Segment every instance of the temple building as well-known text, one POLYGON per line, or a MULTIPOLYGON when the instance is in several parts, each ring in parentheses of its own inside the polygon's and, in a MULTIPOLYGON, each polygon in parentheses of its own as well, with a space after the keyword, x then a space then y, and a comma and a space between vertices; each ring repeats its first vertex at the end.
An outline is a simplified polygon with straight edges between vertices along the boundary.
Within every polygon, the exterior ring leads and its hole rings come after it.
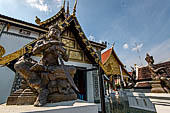
MULTIPOLYGON (((1 76, 0 83, 0 103, 4 103, 9 95, 13 92, 19 89, 21 80, 20 76, 15 72, 14 67, 15 62, 23 55, 27 53, 31 53, 36 41, 37 41, 39 36, 44 34, 48 32, 48 27, 56 23, 58 23, 62 33, 61 35, 62 41, 65 45, 64 47, 67 49, 67 53, 69 56, 69 61, 64 63, 67 65, 74 65, 77 69, 74 79, 74 81, 80 91, 80 95, 78 95, 78 98, 85 100, 89 102, 99 102, 100 98, 99 90, 98 67, 99 66, 101 67, 105 74, 110 75, 105 69, 103 65, 99 59, 97 52, 100 52, 107 47, 105 44, 98 43, 88 40, 83 31, 75 15, 77 2, 75 3, 72 15, 69 13, 69 9, 65 10, 65 1, 62 7, 57 14, 50 18, 46 20, 41 22, 41 21, 37 16, 35 22, 39 25, 37 25, 20 20, 5 16, 0 14, 0 65, 4 67, 0 67, 0 78, 1 76)), ((31 57, 38 60, 40 58, 37 56, 33 56, 31 57)), ((123 74, 125 73, 123 69, 123 74)))
POLYGON ((109 74, 108 76, 112 82, 114 82, 115 85, 120 85, 122 81, 123 82, 127 82, 130 75, 123 64, 120 60, 118 56, 117 55, 114 50, 114 46, 111 46, 113 47, 109 49, 102 53, 101 59, 105 69, 106 69, 109 74))

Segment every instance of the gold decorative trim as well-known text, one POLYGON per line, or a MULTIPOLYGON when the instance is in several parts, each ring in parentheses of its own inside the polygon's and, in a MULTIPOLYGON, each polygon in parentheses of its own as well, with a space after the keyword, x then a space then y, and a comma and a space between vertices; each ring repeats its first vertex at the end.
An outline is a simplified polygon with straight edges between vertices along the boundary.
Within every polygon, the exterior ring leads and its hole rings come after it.
POLYGON ((78 25, 75 26, 77 30, 78 29, 81 27, 78 25))
POLYGON ((90 50, 91 47, 92 49, 92 46, 90 45, 85 47, 89 50, 90 50))
POLYGON ((92 56, 96 54, 95 52, 91 52, 91 54, 92 56))
POLYGON ((0 45, 0 57, 1 57, 5 54, 5 50, 3 46, 0 45))
POLYGON ((79 32, 80 37, 82 37, 84 33, 83 32, 79 32))
POLYGON ((0 59, 0 65, 5 65, 14 60, 17 58, 18 58, 24 54, 26 53, 25 48, 21 48, 21 49, 13 53, 8 55, 1 58, 0 59))

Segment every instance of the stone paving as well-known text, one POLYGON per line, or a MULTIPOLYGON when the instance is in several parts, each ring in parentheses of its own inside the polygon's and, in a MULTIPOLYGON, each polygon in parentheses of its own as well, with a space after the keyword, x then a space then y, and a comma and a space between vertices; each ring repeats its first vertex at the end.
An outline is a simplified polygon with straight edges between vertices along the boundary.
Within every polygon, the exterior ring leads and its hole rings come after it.
POLYGON ((15 105, 11 105, 1 104, 0 107, 0 113, 98 113, 98 108, 96 104, 91 103, 81 102, 70 101, 68 102, 50 103, 49 103, 42 107, 35 107, 32 105, 17 105, 19 106, 15 105))

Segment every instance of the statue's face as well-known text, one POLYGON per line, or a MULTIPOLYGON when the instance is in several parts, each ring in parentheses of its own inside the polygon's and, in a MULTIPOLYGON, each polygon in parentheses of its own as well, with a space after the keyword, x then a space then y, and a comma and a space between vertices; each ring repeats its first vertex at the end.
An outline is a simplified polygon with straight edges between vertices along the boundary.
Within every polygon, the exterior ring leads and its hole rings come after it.
POLYGON ((60 31, 59 30, 55 28, 51 28, 48 34, 48 38, 53 38, 51 39, 59 40, 60 36, 60 31))

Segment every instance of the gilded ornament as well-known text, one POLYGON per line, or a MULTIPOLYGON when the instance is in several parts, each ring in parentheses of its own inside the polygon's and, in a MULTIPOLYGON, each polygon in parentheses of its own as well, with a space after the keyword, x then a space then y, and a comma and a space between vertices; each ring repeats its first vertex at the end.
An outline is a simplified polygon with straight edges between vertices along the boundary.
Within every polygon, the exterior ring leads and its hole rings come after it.
POLYGON ((79 32, 80 37, 84 36, 83 35, 83 32, 79 32))
POLYGON ((99 58, 96 58, 95 61, 97 64, 99 62, 99 58))
POLYGON ((32 46, 28 45, 27 44, 28 52, 28 53, 32 52, 32 48, 33 50, 32 46))
POLYGON ((86 41, 87 43, 87 39, 83 39, 84 44, 86 41))
POLYGON ((95 56, 95 52, 91 52, 92 57, 94 54, 95 56))
POLYGON ((4 46, 3 48, 0 44, 0 57, 2 57, 5 53, 5 51, 4 46))
POLYGON ((78 25, 75 26, 77 30, 78 29, 81 27, 78 25))

